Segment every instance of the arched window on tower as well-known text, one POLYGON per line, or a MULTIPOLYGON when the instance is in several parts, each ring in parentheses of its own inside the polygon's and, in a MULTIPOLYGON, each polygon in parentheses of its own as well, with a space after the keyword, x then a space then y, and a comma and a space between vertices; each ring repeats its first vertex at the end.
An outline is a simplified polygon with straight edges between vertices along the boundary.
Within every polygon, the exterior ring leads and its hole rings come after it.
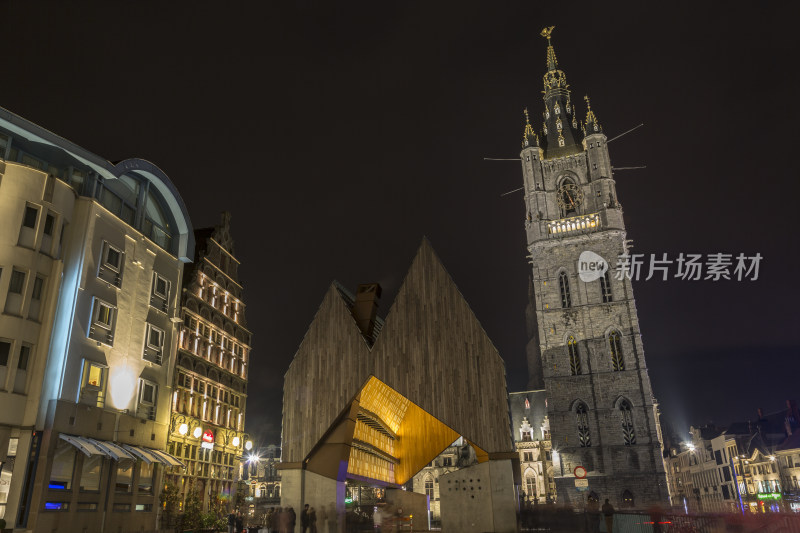
POLYGON ((619 403, 619 409, 621 413, 623 437, 624 443, 627 446, 636 444, 636 439, 633 421, 632 407, 630 403, 626 398, 619 403))
POLYGON ((616 330, 609 333, 608 340, 611 357, 612 369, 614 371, 621 371, 625 370, 624 358, 623 358, 620 333, 616 330))
POLYGON ((579 442, 581 447, 591 447, 591 438, 589 426, 588 408, 584 402, 580 402, 576 407, 576 413, 579 442))
POLYGON ((574 336, 570 335, 567 340, 568 354, 569 352, 570 367, 571 375, 580 375, 582 372, 580 358, 578 351, 577 341, 575 340, 574 336))
POLYGON ((610 278, 608 269, 599 279, 601 290, 602 299, 603 303, 609 303, 613 301, 613 295, 612 297, 610 278))
POLYGON ((566 273, 562 271, 559 275, 559 283, 561 299, 562 308, 567 308, 571 307, 571 296, 570 292, 569 281, 566 273))
MULTIPOLYGON (((561 183, 557 192, 557 202, 560 208, 562 218, 574 216, 578 214, 578 207, 580 204, 580 190, 572 178, 566 176, 561 183)), ((565 146, 564 137, 559 130, 558 142, 560 147, 565 146)))

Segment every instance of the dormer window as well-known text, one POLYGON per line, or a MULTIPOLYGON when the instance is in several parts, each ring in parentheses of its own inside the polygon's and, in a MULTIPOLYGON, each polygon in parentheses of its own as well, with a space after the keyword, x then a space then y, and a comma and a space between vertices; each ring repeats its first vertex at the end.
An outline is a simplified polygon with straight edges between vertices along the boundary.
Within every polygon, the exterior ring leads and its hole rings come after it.
POLYGON ((561 114, 560 113, 560 107, 557 102, 554 107, 554 113, 557 115, 561 114))

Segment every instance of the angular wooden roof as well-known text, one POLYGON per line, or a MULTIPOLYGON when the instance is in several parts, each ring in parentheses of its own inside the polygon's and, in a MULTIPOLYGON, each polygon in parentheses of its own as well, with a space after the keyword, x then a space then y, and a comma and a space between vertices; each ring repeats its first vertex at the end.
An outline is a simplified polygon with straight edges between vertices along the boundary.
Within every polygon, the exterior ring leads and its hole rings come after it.
POLYGON ((329 288, 285 376, 283 409, 282 460, 290 463, 304 461, 357 397, 371 376, 374 376, 479 448, 489 453, 512 451, 513 447, 510 433, 504 362, 427 240, 423 240, 374 345, 370 348, 358 327, 345 300, 334 283, 329 288))

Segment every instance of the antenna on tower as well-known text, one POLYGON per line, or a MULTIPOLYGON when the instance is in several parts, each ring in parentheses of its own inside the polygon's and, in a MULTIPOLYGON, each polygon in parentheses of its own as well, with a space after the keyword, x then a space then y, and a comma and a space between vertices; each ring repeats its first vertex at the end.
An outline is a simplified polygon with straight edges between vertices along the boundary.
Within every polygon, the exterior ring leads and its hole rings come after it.
POLYGON ((643 123, 640 124, 618 135, 611 139, 606 141, 606 143, 609 143, 633 131, 643 126, 645 124, 643 123))
POLYGON ((516 192, 520 191, 524 189, 524 187, 520 187, 520 188, 501 194, 500 197, 506 196, 515 192, 516 192))

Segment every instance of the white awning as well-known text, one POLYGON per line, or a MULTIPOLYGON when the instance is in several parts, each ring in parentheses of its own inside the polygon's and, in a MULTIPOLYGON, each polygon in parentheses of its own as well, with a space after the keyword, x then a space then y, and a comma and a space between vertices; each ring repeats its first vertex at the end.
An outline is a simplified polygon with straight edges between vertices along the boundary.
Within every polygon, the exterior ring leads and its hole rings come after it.
POLYGON ((101 448, 93 441, 87 438, 63 434, 60 434, 59 437, 75 447, 89 457, 98 455, 103 456, 107 455, 106 451, 101 448))
POLYGON ((147 448, 128 445, 123 445, 126 449, 147 463, 160 463, 169 466, 185 466, 182 462, 168 453, 158 450, 147 448))
POLYGON ((87 456, 106 456, 116 461, 129 460, 141 460, 149 464, 158 463, 170 466, 185 466, 181 461, 167 452, 141 447, 107 441, 103 441, 89 438, 63 434, 59 434, 60 438, 71 444, 87 456))
POLYGON ((164 464, 167 464, 171 466, 175 466, 186 467, 180 460, 168 453, 160 450, 150 450, 150 452, 162 457, 164 464))
POLYGON ((95 443, 99 447, 105 451, 106 455, 117 461, 124 460, 136 460, 137 457, 127 451, 119 444, 108 441, 101 441, 93 439, 86 439, 95 443))
POLYGON ((149 464, 154 463, 162 463, 162 459, 154 454, 153 454, 151 450, 130 445, 124 444, 124 448, 131 453, 140 459, 149 464))

